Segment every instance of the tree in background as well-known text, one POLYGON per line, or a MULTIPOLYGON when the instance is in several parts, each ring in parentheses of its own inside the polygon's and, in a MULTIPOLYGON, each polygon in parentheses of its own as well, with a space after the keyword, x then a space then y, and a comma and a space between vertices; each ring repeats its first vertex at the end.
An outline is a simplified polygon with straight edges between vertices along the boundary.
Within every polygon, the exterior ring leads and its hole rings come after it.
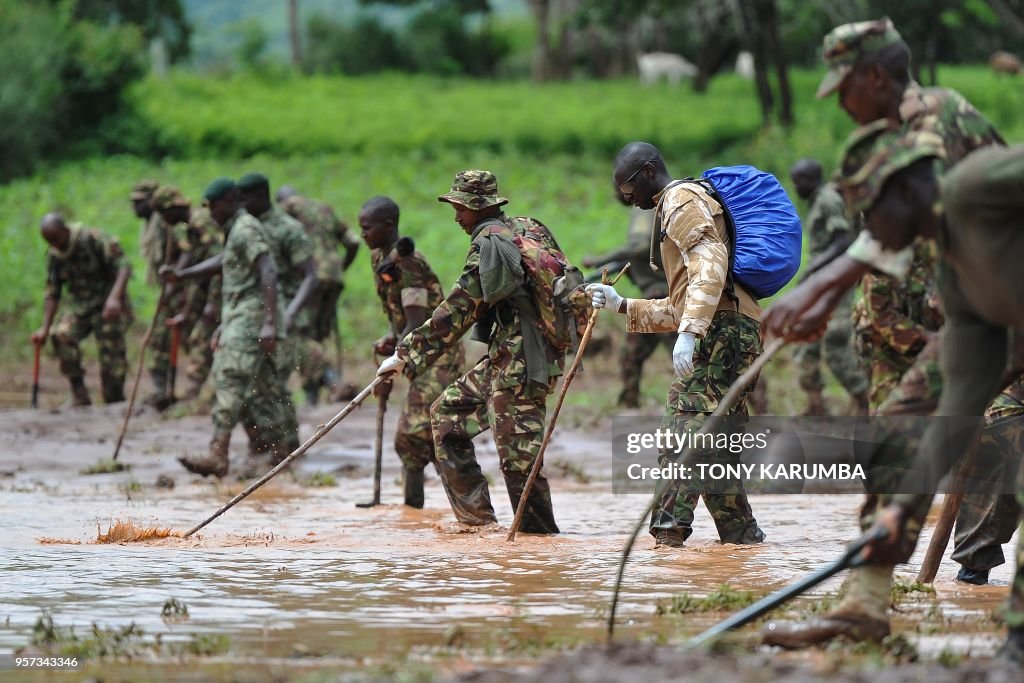
POLYGON ((28 172, 44 157, 68 153, 101 130, 105 122, 120 109, 123 89, 146 72, 146 50, 143 30, 133 22, 118 23, 113 15, 97 16, 96 20, 83 18, 91 3, 29 3, 18 0, 0 0, 0 65, 0 119, 5 123, 0 129, 0 181, 28 172))
MULTIPOLYGON (((146 41, 159 40, 165 45, 170 62, 178 62, 190 56, 191 50, 190 42, 192 31, 181 0, 76 0, 70 4, 75 20, 85 20, 102 25, 129 25, 137 27, 146 41)), ((66 0, 51 0, 52 6, 67 5, 66 0)))

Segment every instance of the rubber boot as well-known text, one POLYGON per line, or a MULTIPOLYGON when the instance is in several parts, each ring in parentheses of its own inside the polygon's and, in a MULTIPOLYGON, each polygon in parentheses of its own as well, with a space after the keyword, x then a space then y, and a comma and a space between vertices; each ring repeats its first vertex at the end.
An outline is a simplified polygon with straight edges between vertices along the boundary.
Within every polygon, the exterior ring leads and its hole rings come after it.
POLYGON ((637 388, 633 387, 625 388, 624 386, 618 397, 618 406, 629 409, 639 408, 639 392, 637 388))
POLYGON ((424 469, 404 468, 404 504, 415 509, 422 509, 424 506, 424 469))
POLYGON ((770 622, 762 632, 762 639, 765 644, 794 649, 820 644, 838 637, 859 641, 870 641, 879 642, 890 634, 887 612, 889 606, 893 567, 889 565, 865 565, 851 569, 845 585, 846 595, 837 607, 829 613, 800 622, 770 622))
POLYGON ((71 386, 72 398, 71 405, 74 407, 82 407, 91 405, 91 398, 82 378, 78 378, 71 380, 71 386))
MULTIPOLYGON (((529 494, 519 530, 524 533, 545 534, 556 534, 560 532, 554 518, 549 483, 544 475, 539 473, 532 486, 529 494)), ((506 484, 513 510, 517 510, 529 473, 504 472, 506 484)))
POLYGON ((824 398, 820 390, 812 390, 807 392, 807 406, 802 414, 805 416, 828 416, 829 412, 825 404, 824 398))
POLYGON ((163 411, 175 402, 174 398, 168 395, 167 390, 167 374, 161 371, 150 371, 150 375, 154 388, 153 392, 146 397, 143 401, 144 404, 154 407, 159 411, 163 411))
POLYGON ((228 473, 229 465, 228 453, 230 437, 230 433, 223 435, 215 435, 211 441, 208 453, 198 457, 178 457, 179 462, 190 472, 204 476, 212 475, 218 477, 223 477, 228 473))
POLYGON ((101 373, 101 385, 104 402, 108 405, 124 401, 125 397, 123 389, 124 385, 124 377, 117 378, 106 374, 101 373))
POLYGON ((314 407, 318 405, 320 386, 313 384, 305 384, 303 388, 307 405, 314 407))

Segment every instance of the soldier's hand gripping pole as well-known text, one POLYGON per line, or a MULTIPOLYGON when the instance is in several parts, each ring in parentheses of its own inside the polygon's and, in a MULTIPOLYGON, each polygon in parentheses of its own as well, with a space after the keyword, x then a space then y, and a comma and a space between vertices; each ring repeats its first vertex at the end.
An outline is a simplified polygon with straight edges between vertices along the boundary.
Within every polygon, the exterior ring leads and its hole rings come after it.
POLYGON ((33 409, 38 408, 38 398, 40 386, 40 368, 41 344, 33 343, 34 349, 33 372, 32 378, 31 401, 30 405, 33 409))
MULTIPOLYGON (((741 376, 734 381, 714 412, 706 419, 697 434, 708 433, 716 423, 718 418, 728 413, 739 399, 746 388, 752 383, 763 368, 787 343, 784 339, 778 338, 770 341, 762 353, 741 376)), ((614 586, 607 624, 607 643, 611 643, 614 633, 616 611, 626 564, 632 549, 641 530, 672 480, 662 480, 657 487, 653 497, 635 525, 623 549, 614 586)), ((677 457, 677 461, 682 461, 688 456, 690 449, 687 449, 677 457)))
MULTIPOLYGON (((117 460, 134 406, 140 382, 145 360, 145 354, 155 330, 158 319, 173 286, 162 282, 160 292, 152 319, 143 339, 141 346, 137 369, 130 394, 128 404, 112 457, 112 460, 117 460)), ((173 252, 174 237, 169 225, 166 230, 166 239, 164 264, 171 265, 171 259, 173 252)))
POLYGON ((255 491, 285 468, 295 459, 301 456, 349 414, 372 392, 374 388, 387 378, 377 377, 351 400, 349 404, 326 423, 319 426, 316 432, 283 460, 272 469, 233 498, 208 518, 185 533, 183 537, 188 538, 223 514, 232 507, 255 491))
MULTIPOLYGON (((525 511, 528 497, 541 468, 544 454, 552 435, 554 427, 569 386, 577 371, 585 348, 589 341, 600 309, 594 308, 591 312, 584 332, 570 368, 564 377, 560 392, 539 451, 525 484, 517 507, 515 516, 507 537, 507 541, 514 541, 525 511)), ((608 271, 606 267, 602 273, 602 284, 609 284, 614 285, 630 267, 628 261, 610 283, 607 278, 608 271)))
POLYGON ((883 528, 873 528, 849 544, 844 552, 840 557, 797 581, 769 595, 689 640, 684 646, 684 650, 693 650, 712 642, 728 631, 741 627, 755 620, 791 599, 816 586, 844 569, 855 567, 863 564, 862 550, 870 543, 883 540, 888 532, 883 528))

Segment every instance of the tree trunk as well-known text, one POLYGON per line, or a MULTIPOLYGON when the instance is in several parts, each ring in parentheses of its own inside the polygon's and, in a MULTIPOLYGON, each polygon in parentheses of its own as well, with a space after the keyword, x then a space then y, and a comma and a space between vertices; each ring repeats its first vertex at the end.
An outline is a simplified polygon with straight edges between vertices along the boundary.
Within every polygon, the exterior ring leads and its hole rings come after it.
POLYGON ((697 75, 693 82, 693 91, 701 93, 706 91, 712 77, 722 66, 728 56, 736 46, 736 40, 728 30, 729 16, 728 3, 700 0, 695 7, 695 18, 701 37, 701 43, 696 58, 697 75))
POLYGON ((788 127, 792 126, 794 122, 792 107, 792 96, 788 76, 788 72, 778 24, 778 14, 775 0, 759 0, 759 24, 766 39, 768 56, 774 65, 778 82, 780 107, 779 112, 779 121, 783 126, 788 127))
POLYGON ((551 51, 549 30, 550 16, 550 0, 530 0, 529 4, 535 19, 537 34, 537 42, 532 63, 532 79, 541 83, 549 79, 551 70, 551 51))
POLYGON ((755 3, 760 4, 760 0, 738 0, 739 12, 741 41, 752 54, 755 72, 755 84, 761 108, 763 126, 771 123, 774 106, 774 100, 768 76, 768 67, 766 55, 766 43, 765 36, 767 27, 761 25, 759 19, 759 10, 755 3))
POLYGON ((298 0, 288 0, 288 16, 292 66, 299 70, 302 66, 302 53, 300 37, 299 22, 298 0))

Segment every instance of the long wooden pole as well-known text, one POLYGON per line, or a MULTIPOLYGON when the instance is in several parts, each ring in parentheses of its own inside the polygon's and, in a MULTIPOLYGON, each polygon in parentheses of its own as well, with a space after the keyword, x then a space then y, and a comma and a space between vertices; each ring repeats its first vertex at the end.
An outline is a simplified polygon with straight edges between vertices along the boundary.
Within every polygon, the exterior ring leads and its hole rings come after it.
MULTIPOLYGON (((507 538, 508 541, 514 542, 524 514, 528 497, 541 468, 544 454, 552 436, 553 430, 570 384, 578 370, 584 350, 589 342, 599 309, 591 309, 588 322, 569 370, 566 374, 539 452, 533 464, 519 501, 514 519, 507 538)), ((622 269, 609 284, 607 280, 607 268, 602 276, 602 283, 614 285, 629 268, 629 262, 622 269)))
POLYGON ((184 534, 184 538, 188 538, 223 514, 232 507, 255 491, 285 468, 294 460, 302 455, 356 408, 385 378, 377 377, 365 388, 343 409, 324 425, 320 425, 315 433, 277 465, 262 477, 233 498, 213 514, 184 534))

